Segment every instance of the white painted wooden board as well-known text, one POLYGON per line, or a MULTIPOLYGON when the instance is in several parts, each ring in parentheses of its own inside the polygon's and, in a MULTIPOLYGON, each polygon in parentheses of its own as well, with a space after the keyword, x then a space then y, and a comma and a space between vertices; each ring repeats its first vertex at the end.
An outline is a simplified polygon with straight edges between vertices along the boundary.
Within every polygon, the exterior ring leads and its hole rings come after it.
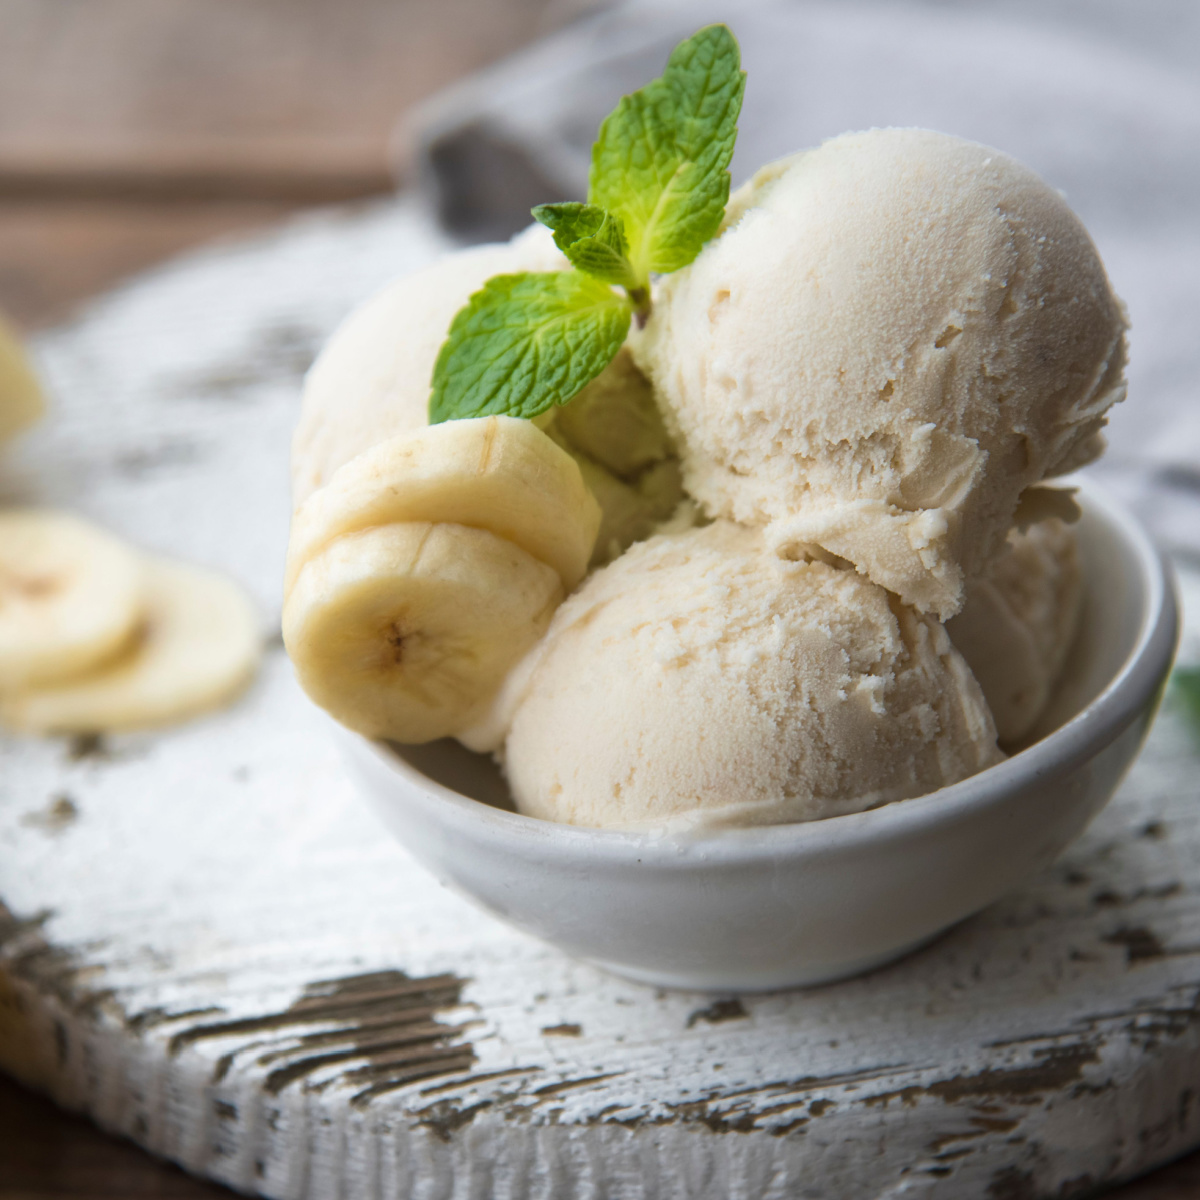
MULTIPOLYGON (((436 254, 441 243, 416 212, 403 205, 308 221, 264 240, 191 259, 147 278, 41 342, 42 357, 59 397, 54 420, 2 467, 3 499, 65 504, 91 514, 142 544, 227 568, 257 595, 271 647, 259 682, 235 709, 173 731, 90 744, 5 738, 0 744, 0 1064, 5 1070, 196 1172, 272 1198, 465 1200, 677 1198, 1029 1198, 1077 1196, 1145 1170, 1200 1142, 1200 759, 1181 718, 1168 710, 1117 799, 1056 868, 919 954, 871 976, 818 990, 738 998, 654 991, 572 961, 447 894, 388 837, 354 795, 325 735, 324 720, 298 692, 275 634, 287 517, 286 456, 300 369, 350 302, 390 275, 436 254)), ((1186 574, 1189 657, 1200 662, 1200 575, 1186 574)))

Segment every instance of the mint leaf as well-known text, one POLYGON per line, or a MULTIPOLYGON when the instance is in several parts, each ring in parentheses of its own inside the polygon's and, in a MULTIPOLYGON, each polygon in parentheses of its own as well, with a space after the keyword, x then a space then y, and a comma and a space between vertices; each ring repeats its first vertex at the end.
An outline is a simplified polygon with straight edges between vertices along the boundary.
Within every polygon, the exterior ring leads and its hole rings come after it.
POLYGON ((631 305, 603 282, 572 271, 499 275, 488 280, 456 315, 435 364, 429 410, 430 424, 456 419, 496 415, 532 418, 556 404, 567 403, 614 358, 629 331, 631 305))
POLYGON ((555 243, 573 265, 582 271, 608 282, 631 287, 635 281, 631 265, 627 257, 628 247, 620 219, 597 206, 575 202, 538 205, 531 211, 534 218, 553 231, 555 243))
POLYGON ((645 285, 651 272, 668 273, 688 264, 719 227, 729 192, 729 173, 745 82, 736 41, 726 25, 707 26, 675 48, 662 77, 624 98, 604 122, 593 148, 588 201, 621 219, 629 244, 629 256, 639 285, 645 285))

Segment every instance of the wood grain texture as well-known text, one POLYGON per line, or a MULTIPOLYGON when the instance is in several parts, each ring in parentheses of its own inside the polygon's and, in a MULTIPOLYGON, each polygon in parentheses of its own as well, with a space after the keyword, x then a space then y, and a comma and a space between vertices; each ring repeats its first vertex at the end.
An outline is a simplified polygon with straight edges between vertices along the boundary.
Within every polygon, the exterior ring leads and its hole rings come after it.
MULTIPOLYGON (((276 644, 255 687, 236 709, 164 734, 77 743, 4 738, 0 746, 0 1063, 18 1078, 200 1174, 273 1197, 642 1197, 1040 1197, 1081 1195, 1159 1163, 1200 1142, 1200 811, 1195 807, 1198 757, 1185 724, 1168 710, 1118 798, 1056 868, 919 954, 865 978, 813 991, 737 998, 657 991, 608 976, 504 927, 441 888, 383 833, 351 791, 317 713, 300 694, 276 644)), ((274 636, 287 517, 286 458, 299 372, 346 306, 392 274, 428 260, 443 244, 415 210, 402 205, 302 222, 247 247, 209 253, 160 271, 38 346, 59 403, 53 424, 29 439, 3 472, 4 496, 80 508, 142 544, 224 567, 250 587, 274 636)), ((1200 657, 1196 576, 1188 576, 1188 655, 1200 657)))
MULTIPOLYGON (((6 1135, 0 1143, 0 1200, 177 1200, 227 1200, 236 1194, 221 1186, 186 1175, 177 1167, 149 1155, 128 1140, 103 1134, 87 1120, 66 1113, 49 1102, 0 1076, 0 1128, 6 1135)), ((1200 1154, 1194 1154, 1132 1182, 1103 1192, 1107 1200, 1193 1200, 1200 1195, 1200 1154)))
POLYGON ((293 204, 238 201, 160 204, 129 201, 18 201, 0 202, 0 310, 28 330, 65 318, 80 302, 109 288, 119 280, 192 247, 267 226, 296 210, 293 204))
POLYGON ((5 37, 0 44, 0 195, 63 194, 67 191, 197 195, 198 184, 225 196, 279 199, 281 193, 325 200, 342 194, 354 180, 375 190, 388 178, 389 140, 398 117, 429 92, 522 44, 556 18, 550 0, 508 0, 487 5, 474 0, 260 0, 250 6, 238 0, 70 0, 49 6, 36 0, 0 0, 5 37))
POLYGON ((414 104, 446 84, 577 14, 584 5, 565 0, 394 0, 127 0, 0 0, 0 310, 28 329, 64 319, 78 302, 181 250, 230 233, 249 231, 298 208, 388 192, 408 160, 403 127, 414 104))

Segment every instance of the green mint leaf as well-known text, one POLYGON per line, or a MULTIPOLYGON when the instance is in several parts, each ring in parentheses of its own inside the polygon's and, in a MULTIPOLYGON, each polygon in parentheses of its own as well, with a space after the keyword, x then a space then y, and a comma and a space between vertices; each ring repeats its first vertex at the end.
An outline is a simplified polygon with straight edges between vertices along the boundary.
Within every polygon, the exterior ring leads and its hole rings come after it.
POLYGON ((496 415, 531 418, 557 404, 567 403, 613 359, 627 336, 631 318, 631 304, 603 282, 573 271, 511 274, 491 277, 456 315, 435 364, 429 408, 430 424, 456 419, 496 415))
POLYGON ((729 173, 745 82, 736 40, 725 25, 706 26, 674 49, 663 76, 623 99, 603 123, 592 153, 588 201, 620 218, 629 243, 629 256, 639 285, 645 285, 651 272, 666 274, 690 263, 719 227, 729 195, 729 173))
POLYGON ((574 202, 538 205, 531 211, 534 218, 553 231, 555 243, 576 268, 607 282, 632 287, 635 281, 631 265, 627 257, 628 247, 620 219, 596 206, 574 202))

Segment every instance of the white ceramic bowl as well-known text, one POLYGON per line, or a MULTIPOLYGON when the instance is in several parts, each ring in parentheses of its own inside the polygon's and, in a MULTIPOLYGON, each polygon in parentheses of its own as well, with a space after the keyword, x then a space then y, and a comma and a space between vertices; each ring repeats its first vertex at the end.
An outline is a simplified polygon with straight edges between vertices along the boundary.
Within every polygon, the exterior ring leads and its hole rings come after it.
POLYGON ((365 795, 402 842, 441 879, 497 916, 579 957, 648 983, 695 989, 758 990, 829 981, 872 968, 915 948, 1000 897, 1056 858, 1109 799, 1143 741, 1161 696, 1176 642, 1177 616, 1171 580, 1163 561, 1133 518, 1095 486, 1078 480, 1084 516, 1078 526, 1086 591, 1081 630, 1039 740, 1001 764, 943 790, 862 813, 806 823, 681 838, 574 828, 516 814, 494 765, 448 741, 410 748, 374 743, 339 729, 338 739, 365 795))

